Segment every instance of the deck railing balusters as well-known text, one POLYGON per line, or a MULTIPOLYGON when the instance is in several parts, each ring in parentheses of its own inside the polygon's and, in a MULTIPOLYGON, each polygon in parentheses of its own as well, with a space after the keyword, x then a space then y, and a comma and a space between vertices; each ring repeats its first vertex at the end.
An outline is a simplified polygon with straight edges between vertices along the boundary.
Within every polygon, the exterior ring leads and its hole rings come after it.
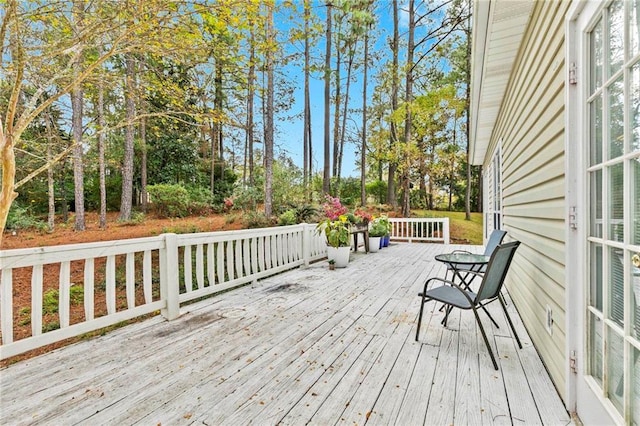
MULTIPOLYGON (((302 224, 284 227, 178 235, 164 234, 157 237, 29 249, 7 250, 0 252, 0 329, 2 333, 0 360, 32 349, 160 310, 162 315, 169 320, 179 317, 181 303, 251 282, 282 271, 304 265, 326 256, 326 243, 324 235, 318 233, 314 224, 302 224), (31 336, 15 340, 13 311, 14 271, 20 268, 31 268, 31 336), (59 265, 60 271, 56 287, 59 292, 58 311, 60 328, 48 332, 43 315, 43 300, 45 284, 45 265, 59 265), (71 325, 72 312, 71 287, 83 279, 84 319, 71 325), (94 295, 96 285, 104 283, 105 301, 102 306, 107 312, 95 317, 96 299, 94 295), (72 262, 83 262, 84 269, 79 278, 72 268, 72 262), (142 289, 136 285, 136 268, 142 268, 142 289), (123 284, 126 301, 124 306, 118 302, 123 284), (136 296, 143 296, 144 302, 137 306, 136 296), (137 253, 143 253, 136 266, 137 253)), ((448 221, 444 219, 392 219, 392 239, 406 239, 448 242, 448 221)))

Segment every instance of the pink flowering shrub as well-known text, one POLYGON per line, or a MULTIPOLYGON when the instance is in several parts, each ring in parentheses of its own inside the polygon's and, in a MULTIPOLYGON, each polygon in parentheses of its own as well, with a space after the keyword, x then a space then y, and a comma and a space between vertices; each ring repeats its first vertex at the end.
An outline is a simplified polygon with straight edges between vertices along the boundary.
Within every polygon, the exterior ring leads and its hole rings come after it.
POLYGON ((332 197, 328 194, 325 198, 325 202, 323 205, 323 209, 326 216, 329 220, 337 220, 341 215, 345 215, 348 211, 346 207, 342 205, 338 197, 332 197))
POLYGON ((234 206, 234 202, 233 198, 229 197, 224 199, 224 205, 225 211, 230 211, 234 206))

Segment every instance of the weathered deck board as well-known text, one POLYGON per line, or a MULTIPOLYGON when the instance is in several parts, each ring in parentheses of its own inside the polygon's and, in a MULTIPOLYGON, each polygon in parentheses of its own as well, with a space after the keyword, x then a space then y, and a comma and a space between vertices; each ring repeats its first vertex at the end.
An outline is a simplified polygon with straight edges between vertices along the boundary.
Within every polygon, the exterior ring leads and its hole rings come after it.
POLYGON ((498 330, 481 314, 501 369, 494 371, 471 312, 453 311, 446 329, 439 324, 444 315, 432 303, 426 306, 419 343, 414 341, 419 299, 417 295, 428 277, 445 273, 443 265, 433 260, 435 254, 455 248, 428 244, 394 244, 378 253, 354 253, 348 268, 329 272, 324 262, 291 271, 186 307, 179 319, 168 323, 156 317, 0 370, 0 424, 305 424, 479 424, 528 423, 557 424, 571 422, 519 319, 515 323, 526 348, 518 351, 498 304, 488 306, 500 325, 498 330))

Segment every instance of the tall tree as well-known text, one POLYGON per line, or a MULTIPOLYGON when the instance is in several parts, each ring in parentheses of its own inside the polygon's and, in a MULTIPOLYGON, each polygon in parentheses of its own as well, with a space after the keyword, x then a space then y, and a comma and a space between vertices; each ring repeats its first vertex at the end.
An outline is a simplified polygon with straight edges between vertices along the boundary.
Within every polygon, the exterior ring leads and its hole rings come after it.
POLYGON ((311 123, 310 92, 310 37, 311 39, 310 29, 311 11, 310 0, 304 0, 304 79, 304 107, 303 142, 304 146, 303 151, 303 183, 307 199, 311 201, 311 194, 309 190, 309 186, 313 172, 312 162, 313 154, 313 149, 311 123))
MULTIPOLYGON (((408 32, 407 55, 405 93, 405 116, 404 143, 409 147, 412 142, 412 119, 411 104, 413 100, 413 72, 414 66, 413 62, 414 46, 415 24, 415 17, 414 0, 409 0, 409 27, 408 32)), ((409 217, 410 213, 410 168, 408 165, 404 167, 402 179, 403 187, 402 217, 409 217)))
POLYGON ((264 191, 265 195, 264 204, 264 210, 265 216, 270 217, 273 213, 273 207, 272 203, 273 199, 273 154, 274 132, 274 52, 276 44, 274 28, 273 5, 267 4, 266 41, 267 45, 266 50, 265 61, 266 77, 267 81, 264 126, 264 144, 265 186, 264 191))
MULTIPOLYGON (((77 231, 85 231, 84 190, 84 149, 82 141, 83 131, 83 90, 82 85, 78 84, 72 90, 71 95, 72 117, 73 140, 75 146, 73 156, 75 212, 75 218, 74 229, 77 231)), ((85 4, 84 0, 74 0, 73 9, 74 30, 78 39, 82 39, 82 34, 84 27, 85 4)), ((78 47, 79 54, 76 57, 74 63, 74 80, 82 73, 84 47, 81 43, 78 47)))
MULTIPOLYGON (((391 89, 391 108, 392 112, 396 111, 398 107, 399 77, 399 27, 398 4, 398 0, 393 0, 393 24, 392 53, 392 66, 391 89)), ((396 190, 395 184, 397 165, 397 160, 391 156, 389 164, 387 187, 387 203, 394 208, 397 206, 396 190)), ((390 128, 390 138, 389 143, 391 150, 398 141, 397 128, 395 121, 391 119, 390 128)))
POLYGON ((369 51, 369 34, 366 30, 364 37, 364 53, 363 74, 362 97, 362 127, 361 142, 360 175, 360 187, 361 197, 360 201, 362 206, 366 206, 366 167, 367 137, 367 91, 368 73, 369 51))
POLYGON ((135 104, 136 100, 135 73, 135 64, 133 54, 125 53, 125 101, 126 121, 122 168, 122 190, 119 220, 124 221, 131 220, 133 195, 134 161, 134 121, 136 117, 136 113, 135 104))
POLYGON ((332 20, 332 4, 330 0, 326 5, 327 6, 326 17, 326 30, 325 41, 326 45, 325 56, 324 79, 324 157, 323 180, 323 193, 330 194, 331 165, 330 164, 330 110, 331 76, 331 60, 332 20))

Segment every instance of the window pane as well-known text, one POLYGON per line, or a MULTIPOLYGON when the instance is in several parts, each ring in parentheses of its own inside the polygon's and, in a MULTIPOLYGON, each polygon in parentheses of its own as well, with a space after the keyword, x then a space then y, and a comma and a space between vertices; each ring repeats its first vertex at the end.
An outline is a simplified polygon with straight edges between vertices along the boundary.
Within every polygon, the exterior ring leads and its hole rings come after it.
POLYGON ((608 97, 609 107, 608 114, 609 118, 608 129, 608 158, 613 159, 623 154, 624 140, 624 102, 623 79, 621 78, 612 83, 608 90, 608 97))
POLYGON ((598 311, 602 312, 603 306, 602 298, 603 290, 602 282, 603 278, 603 271, 602 267, 603 263, 603 258, 602 245, 594 243, 590 243, 590 280, 589 305, 596 308, 598 311))
POLYGON ((616 334, 613 330, 609 329, 608 331, 609 343, 607 350, 608 360, 607 364, 609 393, 609 398, 621 414, 622 412, 624 391, 623 374, 624 365, 623 354, 623 342, 622 337, 616 334))
POLYGON ((624 36, 624 5, 623 1, 619 0, 611 4, 609 11, 609 29, 608 33, 609 41, 609 55, 608 59, 609 71, 607 77, 610 77, 621 69, 624 58, 623 42, 624 36))
POLYGON ((590 118, 589 116, 590 124, 590 165, 598 164, 602 162, 602 137, 603 133, 602 130, 603 126, 602 121, 602 97, 598 95, 591 103, 589 108, 590 110, 590 118))
POLYGON ((596 170, 590 174, 590 183, 591 201, 590 205, 591 213, 591 236, 599 238, 602 238, 603 234, 603 214, 602 205, 603 193, 602 170, 596 170))
POLYGON ((635 55, 640 52, 640 42, 639 44, 640 36, 640 0, 633 0, 630 5, 629 26, 630 38, 630 42, 629 47, 630 57, 635 55))
POLYGON ((636 63, 631 70, 630 96, 631 96, 630 102, 631 140, 631 151, 640 151, 640 63, 636 63))
POLYGON ((636 158, 630 161, 631 167, 631 178, 628 192, 631 200, 632 200, 632 211, 631 213, 632 223, 631 244, 640 245, 640 158, 636 158))
POLYGON ((609 256, 609 282, 610 286, 609 291, 609 318, 615 321, 622 326, 624 319, 624 267, 623 250, 616 248, 610 247, 608 248, 609 256))
POLYGON ((602 321, 596 316, 589 312, 589 348, 590 346, 589 355, 589 374, 602 386, 603 370, 603 352, 602 321))
POLYGON ((590 35, 591 70, 590 75, 590 94, 593 94, 598 88, 602 87, 603 61, 602 25, 603 27, 602 20, 600 20, 590 35))
POLYGON ((624 210, 623 206, 624 200, 624 189, 623 168, 623 164, 620 163, 608 168, 609 174, 609 204, 608 208, 609 220, 609 239, 622 242, 624 237, 624 210))

